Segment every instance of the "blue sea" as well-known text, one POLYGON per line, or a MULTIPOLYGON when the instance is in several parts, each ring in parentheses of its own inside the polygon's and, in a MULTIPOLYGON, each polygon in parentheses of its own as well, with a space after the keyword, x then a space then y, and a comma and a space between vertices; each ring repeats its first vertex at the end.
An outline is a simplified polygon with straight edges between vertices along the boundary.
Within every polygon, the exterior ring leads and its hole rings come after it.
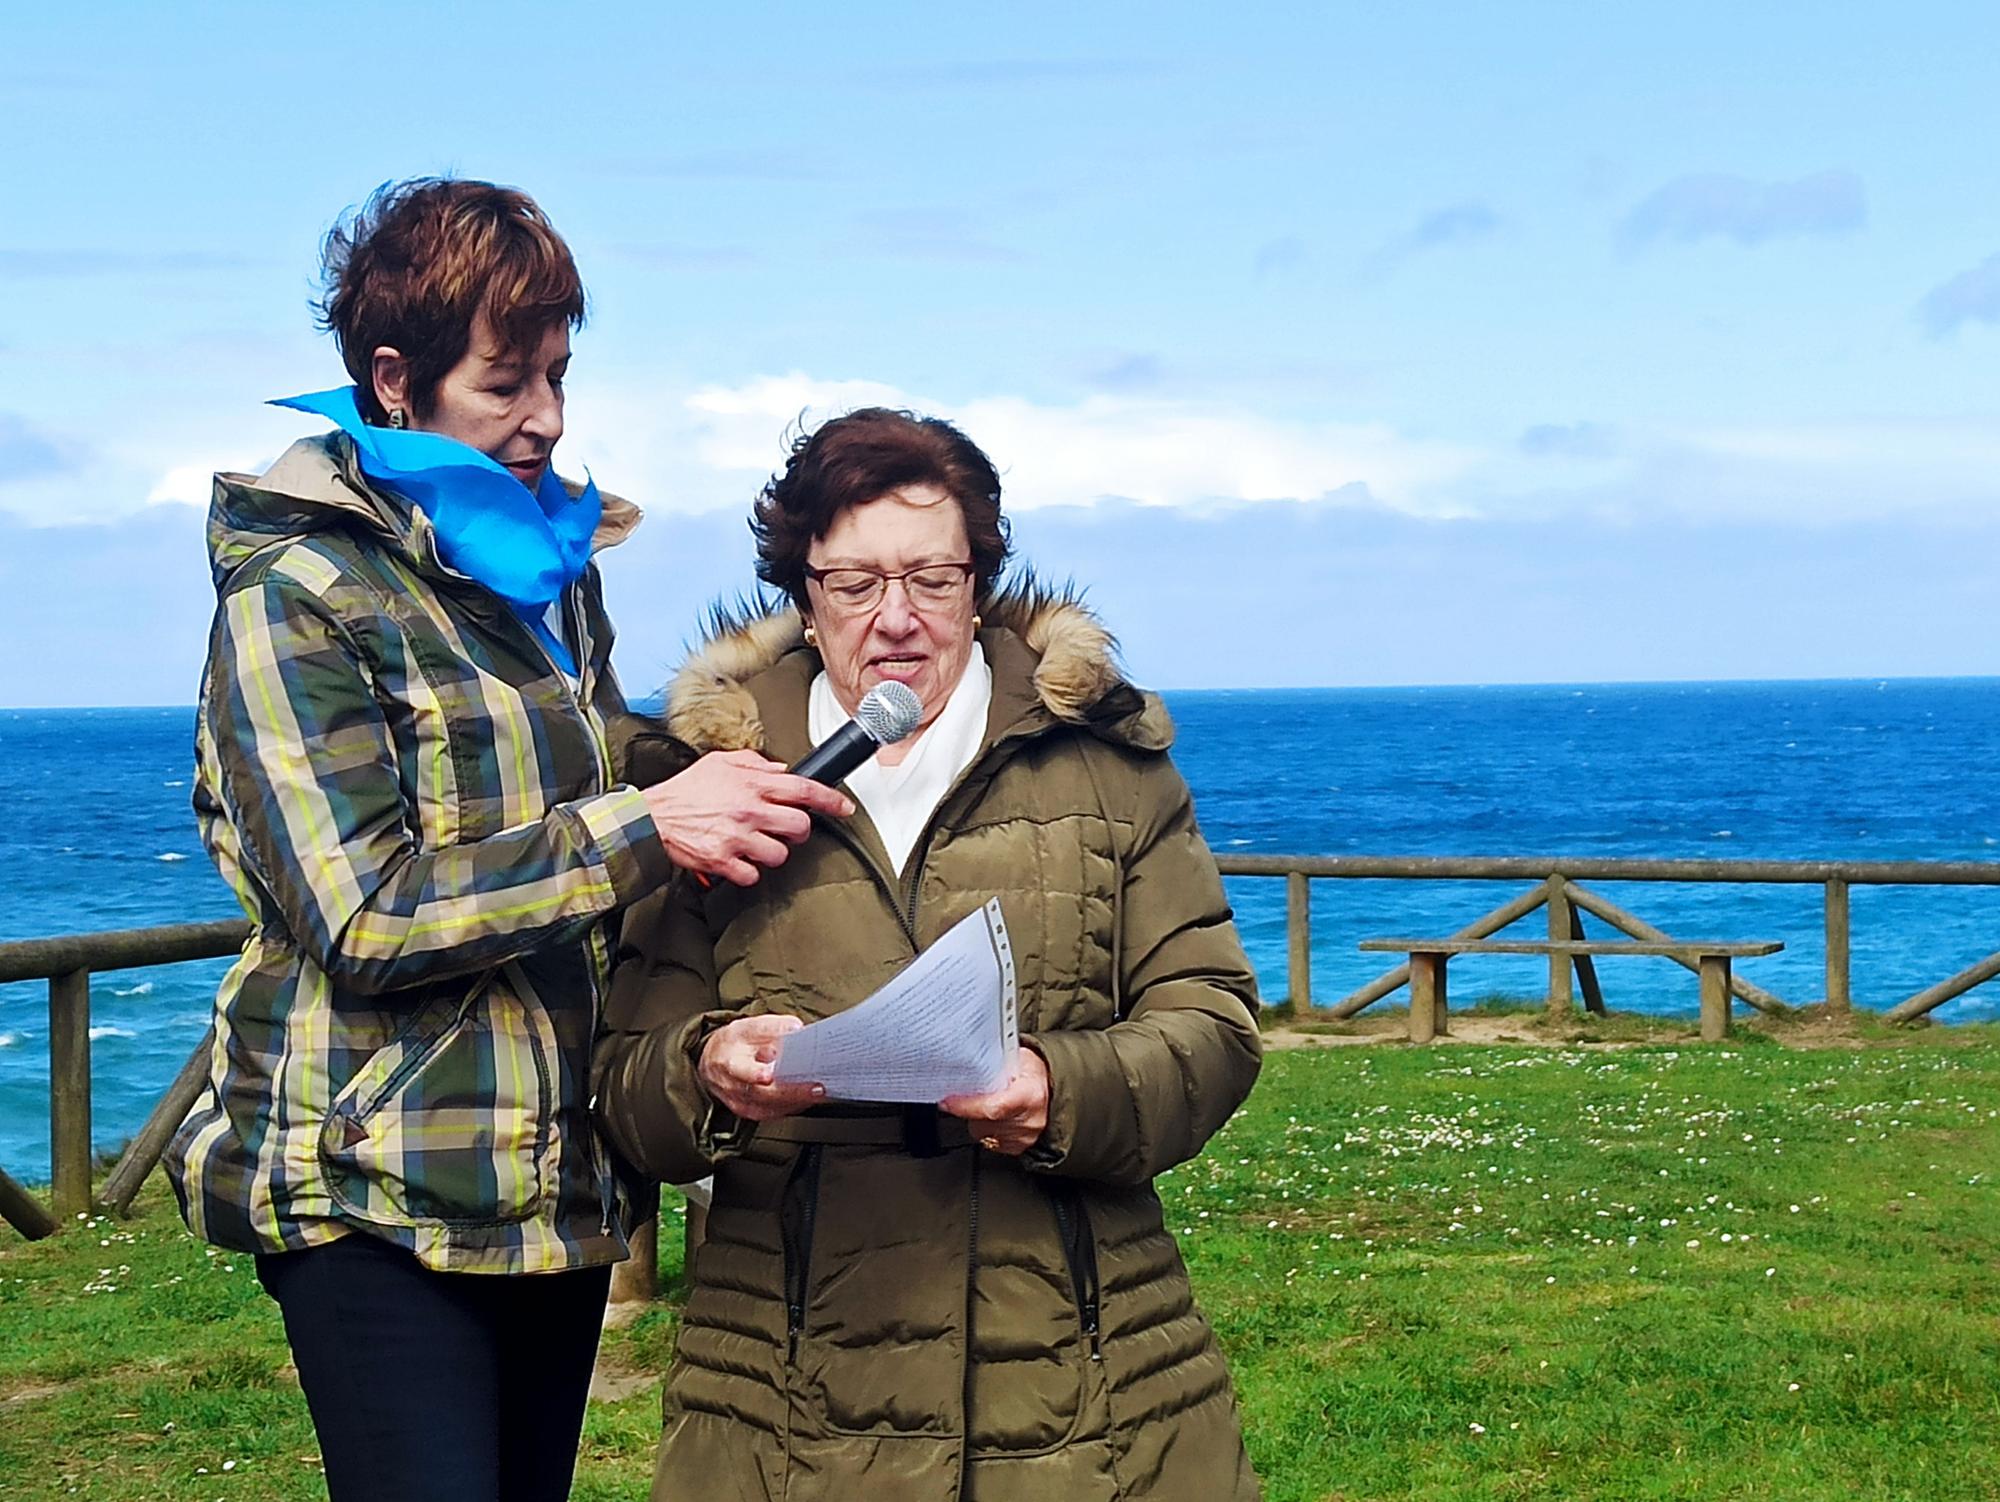
MULTIPOLYGON (((1193 787, 1204 832, 1217 852, 2000 860, 2000 679, 1177 693, 1167 696, 1181 729, 1175 757, 1193 787)), ((236 916, 235 905, 199 847, 189 806, 191 709, 114 709, 87 711, 0 711, 0 898, 0 940, 236 916)), ((224 961, 97 976, 93 992, 94 1111, 98 1142, 115 1146, 134 1131, 202 1033, 224 961)), ((1885 1007, 2000 948, 2000 888, 1856 888, 1852 895, 1854 992, 1859 1005, 1885 1007)), ((1785 953, 1743 964, 1740 973, 1795 1003, 1819 999, 1824 987, 1820 888, 1606 884, 1607 895, 1671 933, 1786 941, 1785 953)), ((1506 900, 1524 883, 1315 882, 1314 992, 1324 1004, 1380 974, 1389 961, 1355 950, 1363 936, 1448 932, 1506 900)), ((31 1182, 48 1175, 46 986, 0 985, 0 1166, 31 1182)), ((1246 943, 1272 998, 1286 994, 1283 882, 1244 878, 1229 883, 1246 943)), ((1613 1009, 1690 1012, 1694 977, 1663 960, 1609 960, 1599 968, 1613 1009)), ((1453 965, 1453 997, 1541 994, 1544 962, 1493 958, 1453 965)), ((1959 1021, 2000 1017, 2000 982, 1951 1003, 1938 1016, 1959 1021)))

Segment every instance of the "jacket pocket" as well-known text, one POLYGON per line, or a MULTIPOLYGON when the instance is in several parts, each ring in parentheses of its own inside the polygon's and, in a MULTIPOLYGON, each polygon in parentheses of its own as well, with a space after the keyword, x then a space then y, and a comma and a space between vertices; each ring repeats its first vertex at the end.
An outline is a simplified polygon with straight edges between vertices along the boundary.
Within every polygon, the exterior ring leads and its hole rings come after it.
POLYGON ((320 1134, 320 1149, 333 1199, 349 1217, 392 1226, 426 1222, 465 1225, 512 1223, 529 1218, 544 1204, 554 1107, 554 1044, 539 1008, 508 989, 493 986, 497 971, 481 978, 461 999, 426 1007, 376 1052, 336 1096, 320 1134))
POLYGON ((810 1292, 811 1263, 815 1224, 817 1218, 823 1147, 819 1143, 803 1145, 784 1188, 780 1208, 780 1221, 787 1328, 787 1363, 796 1363, 810 1292))

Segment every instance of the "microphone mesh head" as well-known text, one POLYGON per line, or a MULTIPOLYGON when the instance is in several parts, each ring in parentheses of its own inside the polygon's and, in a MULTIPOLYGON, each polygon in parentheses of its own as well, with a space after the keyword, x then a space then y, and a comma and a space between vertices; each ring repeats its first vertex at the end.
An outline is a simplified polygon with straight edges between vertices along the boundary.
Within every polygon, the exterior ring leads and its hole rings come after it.
POLYGON ((913 732, 922 718, 923 706, 918 696, 905 683, 889 680, 878 684, 866 693, 856 710, 855 719, 877 744, 887 745, 900 741, 913 732))

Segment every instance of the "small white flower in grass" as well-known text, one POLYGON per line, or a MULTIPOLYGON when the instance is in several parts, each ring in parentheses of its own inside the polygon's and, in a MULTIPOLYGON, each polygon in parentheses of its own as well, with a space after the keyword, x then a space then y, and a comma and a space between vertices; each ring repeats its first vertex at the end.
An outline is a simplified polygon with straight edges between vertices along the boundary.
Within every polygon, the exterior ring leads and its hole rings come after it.
POLYGON ((1476 1422, 1471 1422, 1468 1426, 1469 1432, 1476 1436, 1484 1435, 1487 1432, 1485 1426, 1476 1422))
POLYGON ((1545 1284, 1553 1285, 1556 1281, 1555 1277, 1552 1275, 1545 1278, 1545 1284))
POLYGON ((1776 1267, 1767 1267, 1764 1274, 1767 1278, 1775 1275, 1776 1267))
POLYGON ((1800 1383, 1793 1382, 1788 1385, 1787 1392, 1796 1392, 1800 1390, 1800 1383))
POLYGON ((1277 1220, 1273 1219, 1267 1221, 1267 1229, 1275 1229, 1278 1224, 1277 1220))
POLYGON ((1800 1213, 1801 1207, 1797 1204, 1793 1204, 1789 1206, 1789 1212, 1795 1214, 1800 1213))
POLYGON ((236 1468, 237 1462, 233 1459, 224 1462, 221 1469, 225 1472, 231 1472, 236 1468))
POLYGON ((1685 1243, 1686 1249, 1693 1250, 1699 1249, 1701 1242, 1697 1239, 1690 1239, 1685 1243))

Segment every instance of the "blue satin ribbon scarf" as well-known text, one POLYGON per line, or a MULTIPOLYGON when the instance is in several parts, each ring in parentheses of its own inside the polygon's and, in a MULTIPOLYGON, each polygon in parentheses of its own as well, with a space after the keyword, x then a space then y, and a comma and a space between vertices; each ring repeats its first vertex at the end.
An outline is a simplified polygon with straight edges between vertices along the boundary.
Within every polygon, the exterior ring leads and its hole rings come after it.
POLYGON ((569 647, 547 624, 548 609, 584 571, 603 504, 592 480, 579 497, 572 497, 551 468, 544 470, 538 489, 531 493, 509 469, 474 448, 441 434, 376 427, 362 421, 354 386, 274 400, 271 404, 329 418, 354 440, 362 473, 409 500, 427 516, 435 533, 440 559, 450 568, 478 582, 506 601, 567 673, 578 671, 569 647))

